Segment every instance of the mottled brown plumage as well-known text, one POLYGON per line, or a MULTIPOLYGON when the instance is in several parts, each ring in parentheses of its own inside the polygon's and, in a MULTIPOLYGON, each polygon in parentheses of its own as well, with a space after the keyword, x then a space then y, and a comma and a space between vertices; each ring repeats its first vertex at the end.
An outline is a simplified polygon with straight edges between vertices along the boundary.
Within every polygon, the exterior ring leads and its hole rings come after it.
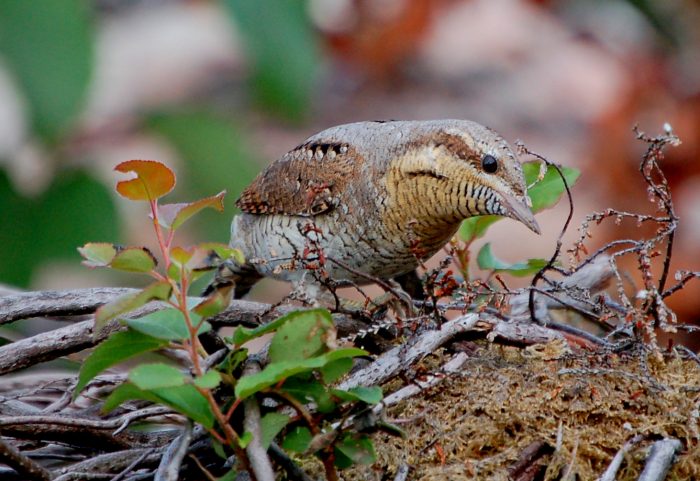
POLYGON ((244 190, 237 202, 242 213, 233 220, 231 245, 243 251, 248 263, 234 269, 232 276, 238 283, 238 294, 244 293, 261 275, 314 285, 314 276, 309 274, 308 267, 321 265, 333 279, 365 283, 366 279, 352 271, 359 271, 378 278, 391 278, 413 270, 417 265, 416 253, 427 258, 442 247, 454 233, 463 219, 476 215, 493 214, 508 216, 521 221, 535 232, 539 230, 530 210, 520 165, 513 151, 497 133, 476 123, 462 120, 363 122, 334 127, 315 135, 273 163, 244 190))
POLYGON ((347 184, 361 166, 362 158, 357 151, 346 144, 336 143, 308 142, 294 149, 272 164, 245 189, 235 204, 244 212, 252 214, 280 214, 306 216, 318 215, 335 207, 347 184))

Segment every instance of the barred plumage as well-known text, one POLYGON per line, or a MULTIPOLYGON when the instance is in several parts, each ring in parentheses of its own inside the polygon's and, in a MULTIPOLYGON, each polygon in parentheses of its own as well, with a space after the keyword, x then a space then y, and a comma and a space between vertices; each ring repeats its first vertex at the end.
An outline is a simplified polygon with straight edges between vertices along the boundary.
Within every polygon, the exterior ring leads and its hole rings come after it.
MULTIPOLYGON (((321 263, 332 278, 363 284, 367 280, 352 270, 381 278, 391 278, 415 269, 418 262, 415 256, 429 257, 442 247, 455 232, 464 218, 476 215, 494 214, 513 217, 538 233, 539 229, 530 210, 521 168, 514 152, 497 133, 474 122, 463 120, 362 122, 334 127, 315 135, 273 163, 254 180, 237 201, 242 213, 233 219, 231 246, 241 249, 248 262, 234 273, 240 284, 248 286, 253 277, 268 276, 294 282, 309 276, 305 267, 321 263)), ((238 288, 238 296, 246 289, 238 288)))

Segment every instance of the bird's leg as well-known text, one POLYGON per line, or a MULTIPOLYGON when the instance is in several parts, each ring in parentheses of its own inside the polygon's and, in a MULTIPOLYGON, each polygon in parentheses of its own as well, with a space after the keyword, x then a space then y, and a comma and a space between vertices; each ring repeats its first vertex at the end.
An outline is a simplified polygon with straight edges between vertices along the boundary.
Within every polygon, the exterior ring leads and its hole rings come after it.
POLYGON ((399 317, 404 318, 413 317, 418 314, 413 304, 413 298, 399 283, 393 280, 388 280, 387 282, 392 289, 375 298, 370 300, 371 305, 370 309, 370 313, 374 316, 391 308, 399 317))
POLYGON ((423 283, 416 269, 414 269, 404 274, 398 275, 394 279, 400 286, 403 291, 415 300, 425 300, 426 298, 423 283))
POLYGON ((299 279, 293 282, 293 289, 290 295, 290 299, 298 300, 306 305, 309 305, 313 307, 325 307, 331 304, 328 303, 330 293, 320 285, 312 280, 306 279, 310 271, 305 271, 300 277, 299 279))
POLYGON ((351 315, 367 318, 373 318, 382 317, 389 308, 396 313, 398 317, 407 318, 415 316, 417 312, 413 306, 413 299, 398 283, 392 280, 381 282, 384 287, 390 289, 380 296, 373 298, 366 296, 364 301, 344 298, 338 296, 335 290, 339 287, 353 286, 358 289, 357 285, 351 282, 330 280, 323 281, 316 279, 307 271, 297 280, 293 282, 293 290, 289 297, 314 307, 325 307, 351 315))
MULTIPOLYGON (((412 317, 417 314, 413 306, 413 300, 409 294, 402 289, 400 285, 393 281, 383 281, 383 285, 389 288, 390 290, 374 298, 371 298, 360 291, 365 297, 365 301, 344 298, 340 298, 336 295, 332 293, 335 300, 335 304, 339 311, 352 315, 357 315, 368 318, 375 319, 383 317, 389 308, 399 317, 404 318, 412 317)), ((356 289, 360 289, 357 285, 351 283, 356 289)))

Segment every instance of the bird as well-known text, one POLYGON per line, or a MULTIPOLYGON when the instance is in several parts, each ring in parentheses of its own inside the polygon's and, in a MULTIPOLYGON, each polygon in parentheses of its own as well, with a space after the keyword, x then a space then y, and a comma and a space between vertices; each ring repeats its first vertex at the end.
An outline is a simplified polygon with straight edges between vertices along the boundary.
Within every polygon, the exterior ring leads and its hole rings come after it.
POLYGON ((231 265, 220 275, 235 284, 235 298, 243 297, 259 279, 269 277, 305 286, 314 296, 323 289, 317 271, 333 281, 365 285, 376 279, 389 280, 415 270, 420 263, 433 255, 451 239, 464 219, 482 215, 499 215, 517 220, 539 235, 540 230, 532 211, 521 166, 516 154, 503 137, 491 129, 469 120, 443 119, 416 121, 365 121, 335 126, 315 134, 268 166, 244 190, 236 202, 240 212, 232 221, 230 246, 243 252, 245 263, 231 265))

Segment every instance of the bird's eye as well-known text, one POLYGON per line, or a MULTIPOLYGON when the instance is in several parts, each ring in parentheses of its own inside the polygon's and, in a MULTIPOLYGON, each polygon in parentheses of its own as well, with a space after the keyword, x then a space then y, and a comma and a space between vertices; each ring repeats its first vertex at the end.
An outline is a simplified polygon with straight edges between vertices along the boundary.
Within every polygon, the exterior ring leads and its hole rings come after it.
POLYGON ((483 157, 481 162, 483 170, 488 173, 495 173, 498 169, 498 163, 497 159, 493 156, 488 154, 483 157))

